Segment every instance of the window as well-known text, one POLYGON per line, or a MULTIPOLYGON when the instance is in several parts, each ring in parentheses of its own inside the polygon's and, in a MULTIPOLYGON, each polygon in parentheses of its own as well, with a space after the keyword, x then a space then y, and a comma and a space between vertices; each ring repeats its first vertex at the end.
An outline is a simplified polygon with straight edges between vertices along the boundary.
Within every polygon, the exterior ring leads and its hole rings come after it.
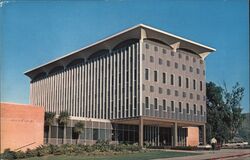
POLYGON ((178 92, 179 91, 175 90, 175 96, 178 96, 178 92))
POLYGON ((200 95, 198 93, 197 98, 197 100, 200 100, 200 95))
POLYGON ((154 87, 152 86, 150 86, 150 92, 154 92, 154 87))
POLYGON ((196 80, 193 80, 193 88, 195 91, 196 87, 196 80))
POLYGON ((157 82, 157 71, 154 71, 154 81, 157 82))
POLYGON ((205 70, 203 70, 203 75, 205 75, 205 70))
POLYGON ((202 81, 200 81, 200 91, 202 91, 202 81))
POLYGON ((149 49, 149 45, 147 44, 145 45, 146 49, 149 49))
POLYGON ((145 97, 145 107, 148 108, 149 108, 149 97, 145 97))
POLYGON ((166 50, 164 49, 162 49, 163 54, 166 54, 166 50))
POLYGON ((93 131, 93 140, 98 140, 99 134, 99 130, 94 128, 93 131))
POLYGON ((189 114, 189 103, 186 103, 186 113, 189 114))
POLYGON ((190 65, 190 72, 193 72, 193 69, 190 65))
POLYGON ((150 56, 150 62, 154 63, 152 62, 154 62, 154 57, 152 56, 150 56))
POLYGON ((167 66, 170 67, 170 65, 171 65, 169 60, 167 60, 167 66))
POLYGON ((158 47, 155 46, 154 49, 154 51, 158 51, 158 47))
POLYGON ((189 56, 186 56, 186 60, 188 61, 189 60, 189 56))
POLYGON ((197 114, 196 105, 194 103, 194 114, 197 114))
POLYGON ((145 80, 149 80, 149 69, 145 69, 145 80))
POLYGON ((162 94, 162 89, 163 88, 159 87, 159 94, 162 94))
POLYGON ((160 57, 159 60, 159 64, 162 65, 163 61, 160 57))
POLYGON ((174 51, 171 51, 171 56, 174 56, 174 51))
POLYGON ((182 70, 185 71, 186 69, 186 67, 183 63, 182 68, 182 70))
POLYGON ((200 71, 198 67, 196 70, 197 74, 200 74, 200 71))
MULTIPOLYGON (((145 85, 143 83, 142 85, 142 89, 144 92, 145 88, 145 85)), ((124 89, 124 88, 123 87, 123 89, 124 89)))
POLYGON ((179 112, 182 112, 182 104, 183 103, 179 102, 179 112))
POLYGON ((186 78, 186 88, 189 88, 189 80, 190 79, 186 78))
POLYGON ((166 111, 167 109, 166 105, 166 101, 167 100, 163 99, 163 110, 166 111))
POLYGON ((183 92, 183 98, 187 97, 186 96, 186 92, 183 92))
POLYGON ((180 88, 182 84, 181 83, 181 76, 179 76, 178 79, 179 86, 180 88))
POLYGON ((175 75, 171 74, 171 85, 174 85, 174 76, 175 75))
POLYGON ((174 111, 174 101, 171 101, 171 111, 175 112, 174 111))
POLYGON ((166 81, 166 73, 163 73, 162 77, 162 81, 165 85, 166 81))
POLYGON ((193 58, 193 62, 195 63, 196 62, 196 58, 193 58))
POLYGON ((201 104, 200 109, 201 115, 203 115, 203 106, 201 104))
POLYGON ((176 61, 175 63, 175 67, 177 70, 178 66, 178 63, 176 61))
POLYGON ((154 98, 154 108, 157 109, 158 109, 157 98, 154 98))
POLYGON ((194 94, 190 93, 190 99, 193 99, 193 95, 194 94))
POLYGON ((181 60, 182 56, 179 52, 178 56, 181 60))
POLYGON ((171 95, 171 90, 169 89, 167 89, 167 95, 171 95))
POLYGON ((145 56, 146 55, 142 54, 142 60, 145 60, 145 56))

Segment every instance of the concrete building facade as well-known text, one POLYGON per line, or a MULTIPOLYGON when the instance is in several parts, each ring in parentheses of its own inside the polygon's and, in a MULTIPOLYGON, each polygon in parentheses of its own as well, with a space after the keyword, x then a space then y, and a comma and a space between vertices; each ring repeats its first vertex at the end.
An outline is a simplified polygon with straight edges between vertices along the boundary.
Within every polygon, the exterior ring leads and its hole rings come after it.
MULTIPOLYGON (((205 144, 206 100, 205 64, 204 60, 207 55, 216 50, 200 44, 148 26, 140 24, 109 37, 84 48, 80 49, 65 56, 43 65, 25 72, 25 74, 31 78, 30 87, 30 102, 35 105, 44 106, 46 111, 54 112, 58 115, 62 111, 69 111, 71 121, 67 128, 67 143, 74 143, 74 134, 72 129, 76 121, 85 121, 85 131, 81 137, 80 143, 85 143, 92 144, 99 139, 109 140, 114 142, 138 143, 141 145, 164 146, 191 145, 205 144), (198 132, 195 138, 188 134, 193 132, 198 132)), ((55 125, 52 128, 52 135, 53 143, 61 144, 62 133, 62 127, 58 126, 55 121, 55 125)))

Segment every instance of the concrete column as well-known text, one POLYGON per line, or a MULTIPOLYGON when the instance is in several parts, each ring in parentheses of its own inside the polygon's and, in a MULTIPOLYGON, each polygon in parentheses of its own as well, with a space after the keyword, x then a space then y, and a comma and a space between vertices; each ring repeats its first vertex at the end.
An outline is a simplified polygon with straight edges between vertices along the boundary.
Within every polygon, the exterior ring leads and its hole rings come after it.
POLYGON ((141 116, 139 119, 139 146, 142 147, 143 147, 143 119, 141 116))
POLYGON ((173 126, 172 127, 172 145, 173 147, 178 146, 178 127, 177 122, 174 122, 173 126))
POLYGON ((206 145, 206 125, 205 123, 202 127, 203 133, 203 145, 206 145))

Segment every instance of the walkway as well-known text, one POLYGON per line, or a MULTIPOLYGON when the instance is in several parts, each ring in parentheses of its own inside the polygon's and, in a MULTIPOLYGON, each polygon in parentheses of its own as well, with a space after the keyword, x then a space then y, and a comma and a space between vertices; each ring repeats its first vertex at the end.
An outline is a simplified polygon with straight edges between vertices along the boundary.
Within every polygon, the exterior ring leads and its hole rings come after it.
MULTIPOLYGON (((203 154, 201 155, 190 156, 184 157, 177 157, 173 158, 157 159, 160 160, 218 160, 216 159, 225 160, 233 160, 237 159, 248 160, 248 159, 250 160, 250 149, 220 149, 222 150, 214 151, 185 151, 184 152, 201 153, 203 154)), ((183 151, 179 150, 176 152, 183 152, 183 151)), ((165 150, 168 151, 174 151, 172 150, 165 150)))

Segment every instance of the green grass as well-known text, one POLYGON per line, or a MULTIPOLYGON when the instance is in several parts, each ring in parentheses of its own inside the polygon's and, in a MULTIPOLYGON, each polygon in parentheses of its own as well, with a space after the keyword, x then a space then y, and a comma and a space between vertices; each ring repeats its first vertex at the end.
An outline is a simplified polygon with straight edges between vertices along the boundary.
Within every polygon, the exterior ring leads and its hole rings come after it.
POLYGON ((171 151, 152 151, 150 152, 145 152, 126 154, 121 155, 103 156, 93 156, 79 155, 73 156, 75 155, 65 155, 53 156, 55 155, 40 157, 36 157, 25 159, 28 160, 139 160, 147 160, 161 158, 181 157, 185 156, 200 155, 197 153, 177 152, 171 151))

